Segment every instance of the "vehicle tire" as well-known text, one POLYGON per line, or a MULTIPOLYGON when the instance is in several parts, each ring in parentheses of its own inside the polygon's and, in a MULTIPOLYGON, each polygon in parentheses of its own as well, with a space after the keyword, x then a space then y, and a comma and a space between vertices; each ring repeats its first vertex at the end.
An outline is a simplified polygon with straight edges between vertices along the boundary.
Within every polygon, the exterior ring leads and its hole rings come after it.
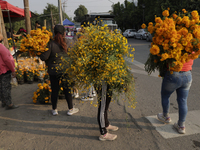
POLYGON ((148 42, 150 41, 150 40, 148 36, 146 38, 147 43, 148 42))
POLYGON ((142 41, 143 39, 142 34, 140 38, 142 41))
POLYGON ((136 38, 135 34, 133 38, 136 39, 136 38))

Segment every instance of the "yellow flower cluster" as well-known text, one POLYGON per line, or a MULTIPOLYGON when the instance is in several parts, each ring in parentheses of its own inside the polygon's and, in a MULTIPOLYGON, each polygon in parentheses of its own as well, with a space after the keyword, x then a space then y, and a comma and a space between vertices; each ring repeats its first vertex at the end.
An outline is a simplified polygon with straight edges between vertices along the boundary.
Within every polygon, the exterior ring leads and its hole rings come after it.
POLYGON ((50 87, 47 83, 43 83, 43 86, 40 82, 38 85, 38 87, 37 91, 34 92, 34 95, 32 99, 33 99, 33 103, 37 103, 38 102, 42 104, 47 103, 48 103, 50 98, 51 94, 52 91, 50 87))
POLYGON ((25 52, 29 51, 29 53, 33 56, 37 55, 41 55, 42 54, 40 53, 48 50, 47 45, 49 41, 52 37, 52 32, 51 32, 47 30, 46 31, 46 27, 42 27, 42 31, 39 27, 37 30, 31 30, 31 32, 29 36, 28 34, 26 38, 25 36, 21 41, 20 49, 19 50, 23 52, 25 52))
MULTIPOLYGON (((120 92, 125 91, 127 86, 133 79, 130 72, 128 71, 128 67, 125 62, 125 57, 130 57, 134 60, 134 55, 129 53, 132 52, 133 54, 134 49, 129 46, 126 38, 116 31, 110 31, 107 25, 101 26, 91 25, 84 28, 83 32, 80 37, 73 47, 69 49, 68 54, 69 58, 61 57, 62 61, 59 66, 63 70, 67 73, 70 79, 74 78, 81 85, 93 83, 95 85, 101 85, 102 81, 106 81, 108 85, 110 85, 112 89, 119 89, 120 92)), ((132 100, 134 99, 132 96, 132 100)))
POLYGON ((19 68, 15 70, 17 80, 20 81, 24 80, 24 70, 20 68, 19 68))
POLYGON ((153 36, 153 37, 150 50, 151 55, 150 56, 155 60, 153 66, 159 65, 159 63, 166 63, 169 68, 169 70, 178 72, 181 71, 183 64, 191 59, 196 59, 200 53, 200 42, 199 44, 200 36, 199 15, 197 11, 195 10, 190 13, 189 13, 184 9, 183 8, 183 13, 179 13, 178 15, 175 13, 170 16, 169 15, 169 10, 166 10, 162 12, 163 18, 157 17, 155 19, 155 25, 151 22, 149 22, 148 26, 148 30, 153 36))

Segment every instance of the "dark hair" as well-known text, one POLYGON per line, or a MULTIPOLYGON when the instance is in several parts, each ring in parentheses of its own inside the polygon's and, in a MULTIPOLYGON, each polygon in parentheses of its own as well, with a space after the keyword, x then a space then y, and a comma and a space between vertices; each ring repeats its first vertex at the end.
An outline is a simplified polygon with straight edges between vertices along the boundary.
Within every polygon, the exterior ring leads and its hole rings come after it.
POLYGON ((54 31, 55 34, 59 33, 63 35, 64 35, 65 30, 66 30, 63 25, 55 25, 54 30, 54 31))
POLYGON ((67 45, 64 38, 63 39, 63 35, 58 32, 57 32, 54 38, 54 39, 57 43, 61 45, 65 52, 67 53, 67 45))
POLYGON ((40 24, 39 21, 35 21, 35 23, 40 24))

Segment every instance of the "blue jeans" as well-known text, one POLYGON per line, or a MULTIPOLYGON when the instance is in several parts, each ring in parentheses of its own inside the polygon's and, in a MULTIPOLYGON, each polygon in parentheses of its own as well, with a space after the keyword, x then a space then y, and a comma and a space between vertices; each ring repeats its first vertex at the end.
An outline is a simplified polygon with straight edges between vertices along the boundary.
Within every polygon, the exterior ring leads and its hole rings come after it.
POLYGON ((192 76, 191 71, 186 71, 188 72, 173 72, 173 74, 170 74, 170 72, 167 72, 164 77, 162 82, 161 95, 162 103, 163 113, 166 114, 169 112, 169 105, 170 107, 169 99, 170 95, 176 90, 177 95, 177 99, 179 110, 179 123, 184 123, 185 121, 188 109, 187 104, 187 100, 189 91, 192 81, 192 76))

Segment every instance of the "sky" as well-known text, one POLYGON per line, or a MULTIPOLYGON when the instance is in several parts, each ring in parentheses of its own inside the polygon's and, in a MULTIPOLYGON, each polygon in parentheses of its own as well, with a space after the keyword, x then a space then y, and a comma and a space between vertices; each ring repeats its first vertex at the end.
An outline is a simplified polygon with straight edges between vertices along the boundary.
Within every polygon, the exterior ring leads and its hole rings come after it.
MULTIPOLYGON (((78 5, 83 5, 87 8, 88 12, 88 13, 95 12, 107 12, 110 10, 112 10, 111 5, 119 2, 122 4, 125 1, 123 0, 61 0, 61 1, 66 7, 63 9, 68 16, 73 19, 75 15, 74 16, 74 11, 80 6, 78 5), (65 5, 64 3, 65 1, 65 5)), ((40 14, 43 13, 43 8, 44 10, 46 5, 47 7, 47 3, 53 4, 56 6, 58 6, 58 0, 29 0, 29 10, 33 12, 36 12, 40 14)), ((9 3, 20 8, 24 8, 24 5, 23 0, 5 0, 9 3)), ((130 1, 132 0, 128 0, 130 1)))

